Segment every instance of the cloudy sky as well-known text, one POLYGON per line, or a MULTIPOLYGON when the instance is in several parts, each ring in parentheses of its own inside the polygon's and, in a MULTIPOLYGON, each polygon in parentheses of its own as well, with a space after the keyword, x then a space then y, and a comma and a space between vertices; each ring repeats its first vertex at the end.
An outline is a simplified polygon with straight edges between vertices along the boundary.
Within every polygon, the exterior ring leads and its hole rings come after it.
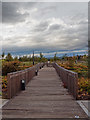
POLYGON ((6 2, 2 3, 2 20, 3 24, 2 27, 3 35, 2 50, 6 53, 10 52, 14 55, 25 55, 32 54, 33 49, 34 50, 36 55, 37 55, 41 52, 47 57, 51 56, 52 57, 57 51, 58 56, 60 56, 66 53, 69 54, 77 53, 80 54, 86 53, 88 44, 88 3, 83 2, 77 3, 66 2, 62 3, 58 2, 24 2, 6 2))

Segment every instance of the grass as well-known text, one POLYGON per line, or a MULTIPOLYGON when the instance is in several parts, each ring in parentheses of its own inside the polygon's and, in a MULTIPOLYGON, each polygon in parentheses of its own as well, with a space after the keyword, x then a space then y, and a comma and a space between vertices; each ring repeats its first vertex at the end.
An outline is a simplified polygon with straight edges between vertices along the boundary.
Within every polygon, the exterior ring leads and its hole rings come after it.
MULTIPOLYGON (((21 62, 20 65, 21 66, 25 65, 26 66, 34 65, 33 64, 33 62, 21 62)), ((37 63, 36 61, 35 64, 37 63)))

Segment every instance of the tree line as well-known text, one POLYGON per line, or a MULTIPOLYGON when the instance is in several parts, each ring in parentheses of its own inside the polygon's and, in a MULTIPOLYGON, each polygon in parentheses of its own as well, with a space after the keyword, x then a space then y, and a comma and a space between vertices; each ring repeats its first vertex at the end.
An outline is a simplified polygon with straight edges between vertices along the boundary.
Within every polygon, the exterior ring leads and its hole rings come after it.
MULTIPOLYGON (((7 62, 12 61, 21 61, 22 62, 33 61, 33 56, 29 56, 25 55, 21 57, 17 57, 17 56, 14 57, 10 54, 12 53, 8 53, 5 57, 5 53, 3 51, 2 56, 2 60, 9 61, 7 62)), ((40 52, 39 58, 38 56, 34 56, 34 61, 37 62, 43 62, 48 61, 48 59, 44 57, 42 53, 40 52)))
MULTIPOLYGON (((65 54, 60 58, 61 57, 57 57, 57 53, 56 52, 52 58, 45 58, 41 52, 40 51, 40 55, 38 56, 34 56, 34 61, 39 62, 44 62, 49 61, 53 62, 56 61, 54 62, 61 60, 67 61, 70 60, 75 60, 73 61, 78 60, 86 60, 87 56, 88 55, 78 55, 74 56, 76 55, 71 56, 67 56, 67 54, 65 54)), ((3 51, 2 55, 2 59, 6 61, 21 61, 22 62, 33 61, 33 56, 29 56, 25 55, 21 57, 17 57, 17 56, 14 57, 10 54, 12 53, 8 53, 5 57, 5 53, 3 51)))

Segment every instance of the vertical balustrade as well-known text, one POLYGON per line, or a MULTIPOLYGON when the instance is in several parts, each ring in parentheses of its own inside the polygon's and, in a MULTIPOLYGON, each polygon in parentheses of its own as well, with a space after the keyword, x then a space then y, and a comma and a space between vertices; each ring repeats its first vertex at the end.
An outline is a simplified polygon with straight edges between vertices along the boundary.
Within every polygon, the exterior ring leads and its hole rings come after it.
POLYGON ((56 70, 61 79, 64 84, 64 88, 65 87, 68 89, 69 93, 73 95, 75 99, 78 99, 78 73, 73 72, 69 70, 65 69, 62 67, 61 67, 56 63, 52 63, 53 66, 56 70))
POLYGON ((16 95, 21 89, 21 80, 25 80, 26 85, 35 75, 35 71, 38 69, 39 71, 40 67, 41 67, 45 64, 41 63, 38 63, 38 64, 30 68, 28 68, 24 70, 19 71, 11 73, 8 73, 7 76, 7 82, 8 80, 7 85, 7 98, 9 99, 16 95))

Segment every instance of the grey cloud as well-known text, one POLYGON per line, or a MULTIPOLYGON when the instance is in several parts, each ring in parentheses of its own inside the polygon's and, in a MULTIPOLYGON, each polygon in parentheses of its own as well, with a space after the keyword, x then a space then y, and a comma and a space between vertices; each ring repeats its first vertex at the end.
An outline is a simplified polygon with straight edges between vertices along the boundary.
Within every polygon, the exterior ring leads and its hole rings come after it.
POLYGON ((33 30, 38 31, 41 32, 39 31, 44 31, 48 28, 49 22, 47 21, 42 21, 38 24, 40 25, 35 26, 35 29, 33 30))
POLYGON ((2 3, 0 1, 0 24, 2 21, 2 3))
MULTIPOLYGON (((47 7, 43 6, 45 7, 40 9, 43 11, 44 9, 45 11, 48 10, 53 10, 57 9, 57 6, 51 5, 53 6, 45 6, 47 7)), ((51 4, 52 4, 52 3, 51 2, 51 4)))
MULTIPOLYGON (((87 41, 89 40, 87 39, 87 26, 85 24, 83 25, 83 24, 80 24, 80 25, 79 24, 75 24, 75 25, 78 25, 78 28, 74 28, 72 27, 72 28, 66 28, 63 30, 64 26, 62 26, 60 27, 60 25, 57 24, 51 25, 50 29, 48 29, 49 30, 44 32, 44 33, 40 32, 40 35, 37 37, 36 38, 38 38, 37 42, 39 39, 41 40, 45 46, 46 43, 45 41, 47 41, 47 39, 49 39, 48 41, 50 40, 50 41, 53 41, 55 37, 57 39, 57 42, 54 43, 54 42, 53 42, 53 45, 51 43, 48 43, 48 46, 46 46, 46 49, 50 47, 51 48, 51 46, 53 46, 53 48, 60 50, 59 49, 67 49, 68 50, 71 49, 72 50, 72 49, 78 49, 78 48, 83 49, 84 48, 84 46, 87 46, 87 41), (56 30, 56 31, 53 31, 53 33, 52 33, 52 30, 56 30), (55 48, 55 45, 57 48, 55 48), (50 46, 50 44, 52 45, 50 46), (57 29, 57 28, 59 28, 57 29), (41 39, 42 38, 42 39, 41 39), (43 41, 42 40, 43 40, 43 41)), ((73 26, 74 24, 72 25, 73 26)))
POLYGON ((87 25, 88 23, 88 21, 83 21, 83 20, 78 23, 80 24, 87 25))
POLYGON ((29 15, 29 13, 25 12, 26 13, 22 14, 20 12, 16 12, 22 8, 23 9, 28 9, 32 8, 32 6, 36 3, 26 3, 20 2, 22 3, 16 2, 3 2, 2 5, 2 22, 5 23, 10 23, 11 24, 20 22, 24 22, 29 15))
MULTIPOLYGON (((17 13, 16 12, 18 9, 23 7, 24 9, 28 9, 29 12, 29 14, 31 9, 37 8, 36 12, 33 12, 33 14, 31 14, 32 21, 30 21, 30 17, 26 24, 24 25, 29 27, 27 31, 27 27, 22 27, 21 33, 22 31, 22 30, 26 32, 27 37, 23 35, 18 36, 20 37, 12 36, 9 40, 7 35, 7 39, 6 39, 11 46, 5 48, 5 46, 3 46, 4 49, 19 52, 17 51, 24 52, 24 51, 26 52, 34 50, 38 51, 47 52, 65 50, 84 49, 87 45, 87 23, 86 18, 87 20, 87 15, 77 14, 73 16, 73 14, 67 14, 68 17, 66 17, 66 15, 63 10, 64 15, 64 19, 62 19, 59 4, 60 4, 61 7, 61 3, 56 4, 56 2, 54 7, 53 3, 52 5, 49 3, 45 4, 39 3, 35 4, 31 4, 27 3, 28 4, 15 4, 7 5, 5 6, 9 6, 4 9, 6 11, 7 9, 7 14, 3 12, 4 17, 4 19, 6 15, 6 21, 3 22, 14 23, 20 22, 25 20, 28 15, 28 13, 23 14, 17 13), (20 45, 18 46, 19 41, 21 41, 21 47, 20 45), (43 17, 41 16, 41 12, 43 15, 43 17), (46 13, 47 14, 43 14, 45 11, 46 13), (58 6, 58 10, 56 7, 56 6, 58 6), (12 9, 12 13, 11 11, 12 9), (54 21, 53 19, 54 17, 54 21), (27 32, 28 30, 28 34, 27 32), (44 11, 41 11, 42 10, 44 11)), ((65 11, 67 12, 67 7, 66 5, 65 11)), ((17 32, 21 29, 19 28, 18 27, 17 32)), ((70 2, 69 5, 71 6, 70 2)), ((13 35, 13 32, 12 33, 13 35)))
POLYGON ((55 12, 57 8, 56 6, 50 6, 42 8, 41 9, 41 15, 45 15, 49 13, 55 12))
POLYGON ((23 15, 19 13, 17 13, 18 7, 19 9, 19 4, 17 3, 3 3, 2 6, 2 22, 5 23, 15 23, 25 21, 25 17, 28 15, 24 14, 23 15))
POLYGON ((49 29, 52 31, 52 30, 56 30, 60 29, 60 25, 58 24, 53 24, 55 25, 51 25, 49 29))

